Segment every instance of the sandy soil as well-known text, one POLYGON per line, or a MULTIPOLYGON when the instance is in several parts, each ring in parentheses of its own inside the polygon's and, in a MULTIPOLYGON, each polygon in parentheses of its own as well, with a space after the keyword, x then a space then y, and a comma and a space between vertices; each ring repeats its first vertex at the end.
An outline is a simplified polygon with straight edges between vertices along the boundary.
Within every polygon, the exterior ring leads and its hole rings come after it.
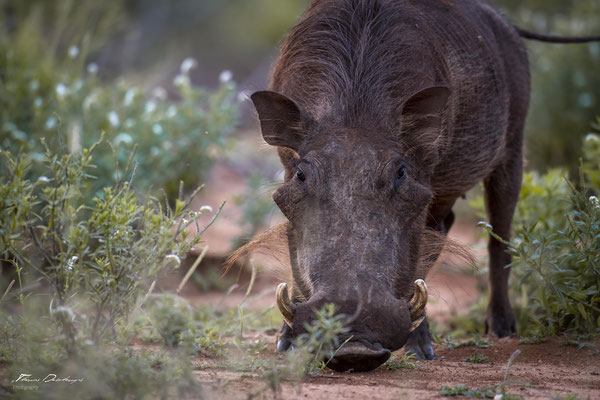
MULTIPOLYGON (((264 380, 255 374, 233 372, 211 368, 215 360, 199 360, 204 367, 196 372, 199 381, 203 383, 208 398, 231 399, 246 399, 251 392, 262 398, 296 399, 300 398, 315 399, 419 399, 442 398, 440 391, 444 385, 454 387, 458 384, 463 384, 473 389, 482 389, 495 386, 505 382, 506 393, 522 396, 526 399, 549 399, 562 398, 570 394, 578 394, 580 398, 600 399, 600 352, 597 347, 579 349, 569 346, 561 346, 558 337, 542 344, 532 345, 519 344, 517 339, 492 340, 493 346, 488 348, 466 347, 451 350, 443 346, 435 345, 438 360, 432 361, 416 361, 417 369, 400 368, 391 372, 383 367, 367 373, 336 373, 326 370, 302 383, 284 382, 278 392, 271 391, 264 380), (467 363, 466 358, 475 354, 482 354, 489 358, 484 364, 467 363), (521 352, 511 364, 506 381, 504 377, 508 360, 517 349, 521 352)), ((261 357, 274 357, 270 350, 261 353, 261 357)))

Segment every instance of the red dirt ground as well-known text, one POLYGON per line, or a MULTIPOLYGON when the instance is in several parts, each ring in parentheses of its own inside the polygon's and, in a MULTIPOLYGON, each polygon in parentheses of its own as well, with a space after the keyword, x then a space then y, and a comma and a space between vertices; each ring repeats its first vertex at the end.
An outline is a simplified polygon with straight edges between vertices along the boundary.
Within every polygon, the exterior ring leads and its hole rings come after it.
MULTIPOLYGON (((543 344, 529 345, 520 345, 516 339, 493 340, 493 346, 488 348, 466 347, 451 350, 443 346, 435 345, 437 361, 415 361, 419 369, 399 369, 390 371, 382 367, 368 373, 339 373, 326 370, 302 383, 283 382, 279 392, 272 392, 258 375, 247 373, 238 373, 212 368, 213 360, 198 360, 206 367, 196 372, 199 381, 203 384, 208 398, 223 399, 246 399, 250 393, 258 393, 258 398, 301 399, 421 399, 442 398, 440 391, 444 385, 453 387, 458 384, 464 384, 473 389, 482 389, 503 383, 508 359, 517 348, 522 352, 515 358, 509 370, 505 387, 506 393, 522 396, 526 399, 548 399, 563 398, 570 394, 578 394, 580 398, 600 399, 600 353, 597 347, 578 349, 574 347, 560 346, 559 339, 555 338, 543 344), (477 364, 466 362, 466 357, 481 353, 489 358, 485 363, 477 364)), ((259 355, 265 357, 274 357, 271 349, 259 355)))

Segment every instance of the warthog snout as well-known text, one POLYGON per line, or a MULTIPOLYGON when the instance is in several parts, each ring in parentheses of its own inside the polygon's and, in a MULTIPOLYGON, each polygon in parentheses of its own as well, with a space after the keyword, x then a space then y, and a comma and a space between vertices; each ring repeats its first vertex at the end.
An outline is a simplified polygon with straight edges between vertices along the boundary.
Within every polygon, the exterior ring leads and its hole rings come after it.
POLYGON ((363 343, 353 342, 349 342, 336 352, 335 357, 327 364, 330 369, 342 372, 351 370, 358 372, 369 371, 376 368, 388 360, 391 354, 391 351, 382 347, 378 342, 369 347, 363 343))
POLYGON ((427 286, 423 280, 419 279, 414 282, 414 294, 408 302, 388 294, 380 294, 376 296, 369 296, 370 302, 362 302, 360 296, 341 297, 343 296, 317 294, 307 302, 294 304, 290 299, 287 284, 283 283, 278 286, 276 294, 278 307, 284 318, 285 323, 292 328, 293 336, 296 337, 305 331, 305 324, 311 322, 314 318, 314 312, 327 303, 335 303, 338 313, 348 315, 346 322, 349 332, 344 335, 342 342, 348 339, 342 347, 338 349, 328 366, 334 370, 343 371, 351 370, 358 371, 366 371, 374 369, 383 363, 389 358, 391 353, 404 345, 410 332, 417 328, 424 319, 424 311, 427 301, 427 286))

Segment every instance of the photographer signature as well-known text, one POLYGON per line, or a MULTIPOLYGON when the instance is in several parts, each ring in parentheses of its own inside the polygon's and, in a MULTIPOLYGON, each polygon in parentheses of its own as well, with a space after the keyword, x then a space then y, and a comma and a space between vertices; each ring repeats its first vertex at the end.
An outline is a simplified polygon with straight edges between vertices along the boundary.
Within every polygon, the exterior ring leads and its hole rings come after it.
POLYGON ((83 382, 84 378, 71 378, 70 376, 58 378, 56 374, 51 373, 42 378, 39 377, 35 378, 32 377, 32 374, 25 374, 21 373, 19 377, 13 380, 12 379, 12 383, 64 383, 73 384, 79 382, 83 382))

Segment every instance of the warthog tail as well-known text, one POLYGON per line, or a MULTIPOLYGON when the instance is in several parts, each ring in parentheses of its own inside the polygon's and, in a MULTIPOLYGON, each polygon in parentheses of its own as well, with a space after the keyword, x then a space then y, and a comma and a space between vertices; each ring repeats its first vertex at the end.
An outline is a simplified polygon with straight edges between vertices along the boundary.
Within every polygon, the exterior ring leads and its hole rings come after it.
POLYGON ((565 44, 574 43, 585 43, 597 41, 600 41, 600 36, 585 36, 567 37, 552 35, 541 34, 534 32, 515 26, 520 36, 526 39, 552 43, 561 43, 565 44))

